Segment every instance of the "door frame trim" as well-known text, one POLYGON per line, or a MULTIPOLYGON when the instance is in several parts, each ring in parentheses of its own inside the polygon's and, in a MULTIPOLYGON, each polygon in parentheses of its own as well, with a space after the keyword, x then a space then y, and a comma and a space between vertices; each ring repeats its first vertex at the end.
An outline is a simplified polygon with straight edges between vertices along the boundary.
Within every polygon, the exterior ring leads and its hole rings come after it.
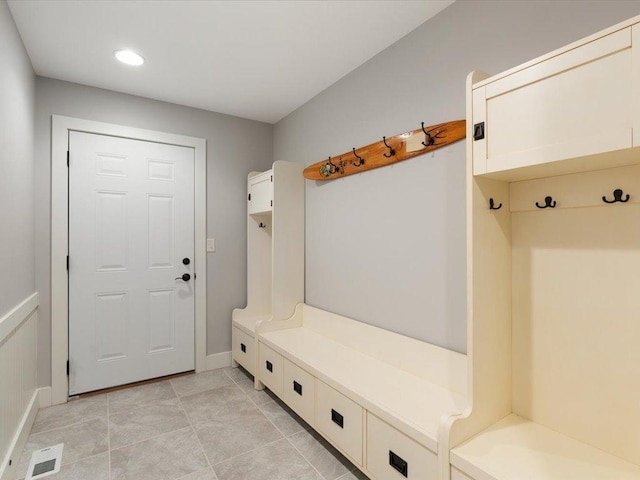
POLYGON ((76 131, 194 148, 195 168, 194 188, 195 200, 194 218, 195 260, 194 272, 197 277, 194 287, 195 335, 195 370, 199 372, 206 370, 207 259, 206 255, 206 143, 205 139, 99 122, 52 114, 51 160, 51 339, 52 405, 66 403, 68 399, 68 381, 66 367, 68 359, 68 273, 66 267, 66 260, 68 253, 68 188, 67 151, 69 147, 69 131, 76 131))

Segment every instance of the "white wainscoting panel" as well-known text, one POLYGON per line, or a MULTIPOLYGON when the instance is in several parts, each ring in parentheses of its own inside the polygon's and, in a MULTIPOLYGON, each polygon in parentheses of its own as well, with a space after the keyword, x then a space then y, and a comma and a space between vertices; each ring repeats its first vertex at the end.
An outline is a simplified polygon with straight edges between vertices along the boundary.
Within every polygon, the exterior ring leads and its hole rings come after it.
POLYGON ((37 320, 38 294, 34 293, 0 320, 0 479, 8 478, 19 459, 12 456, 19 455, 23 447, 39 406, 36 378, 37 350, 37 320))

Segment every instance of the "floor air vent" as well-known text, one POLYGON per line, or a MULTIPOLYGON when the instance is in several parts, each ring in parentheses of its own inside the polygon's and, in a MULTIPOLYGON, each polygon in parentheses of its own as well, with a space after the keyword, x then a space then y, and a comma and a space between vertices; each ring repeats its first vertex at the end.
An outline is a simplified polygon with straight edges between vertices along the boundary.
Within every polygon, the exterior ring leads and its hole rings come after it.
POLYGON ((29 466, 25 480, 34 480, 41 479, 59 472, 61 467, 62 455, 64 444, 59 444, 54 446, 42 449, 33 453, 29 466))

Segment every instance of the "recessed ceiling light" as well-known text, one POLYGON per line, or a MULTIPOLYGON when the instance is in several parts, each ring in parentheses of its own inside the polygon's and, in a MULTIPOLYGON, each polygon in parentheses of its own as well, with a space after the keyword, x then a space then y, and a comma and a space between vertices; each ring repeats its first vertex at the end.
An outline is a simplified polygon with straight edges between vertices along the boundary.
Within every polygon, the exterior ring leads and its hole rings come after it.
POLYGON ((114 54, 119 61, 128 65, 135 66, 141 66, 144 62, 144 58, 138 54, 130 50, 117 50, 114 54))

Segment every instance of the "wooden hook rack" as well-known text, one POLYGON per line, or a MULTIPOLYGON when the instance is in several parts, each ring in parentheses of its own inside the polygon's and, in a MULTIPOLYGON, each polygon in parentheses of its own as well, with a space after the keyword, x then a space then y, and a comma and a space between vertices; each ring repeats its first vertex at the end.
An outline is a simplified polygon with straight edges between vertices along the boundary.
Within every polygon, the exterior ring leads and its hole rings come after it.
POLYGON ((305 168, 303 172, 304 177, 311 180, 329 180, 346 176, 399 162, 432 151, 463 139, 466 135, 466 120, 456 120, 426 127, 424 125, 419 129, 394 136, 389 138, 383 136, 383 140, 345 153, 327 160, 315 163, 305 168))

